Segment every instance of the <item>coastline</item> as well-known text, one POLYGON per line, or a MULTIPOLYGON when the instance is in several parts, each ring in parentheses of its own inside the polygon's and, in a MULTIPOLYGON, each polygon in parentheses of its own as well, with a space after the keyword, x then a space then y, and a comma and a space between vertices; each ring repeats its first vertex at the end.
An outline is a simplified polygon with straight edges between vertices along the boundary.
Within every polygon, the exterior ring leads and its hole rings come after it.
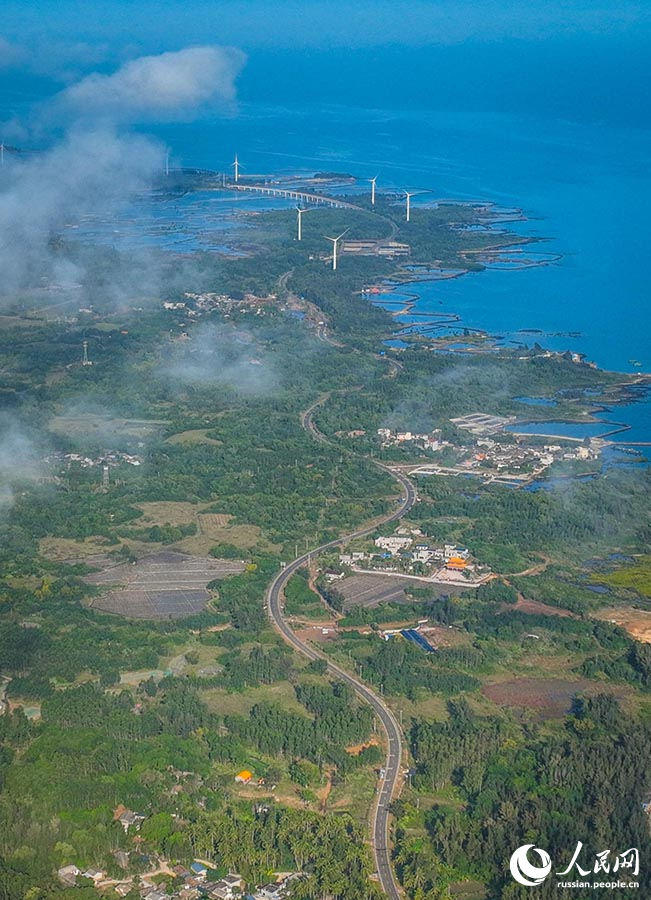
MULTIPOLYGON (((503 349, 499 344, 500 336, 487 330, 464 325, 461 313, 417 309, 423 296, 412 287, 422 283, 444 282, 460 278, 473 270, 448 270, 436 267, 414 266, 414 270, 399 269, 388 278, 361 291, 365 299, 385 309, 396 322, 403 317, 410 317, 392 336, 393 341, 397 340, 403 343, 403 347, 389 346, 395 353, 414 345, 435 341, 432 351, 470 355, 496 353, 503 349), (457 333, 445 335, 445 330, 456 326, 461 330, 457 333), (417 269, 424 270, 421 277, 413 277, 417 269), (412 286, 411 290, 398 290, 403 286, 412 286), (467 345, 458 347, 460 339, 467 345)), ((574 419, 566 416, 556 420, 559 424, 571 426, 590 425, 603 425, 604 431, 591 437, 604 441, 605 445, 640 447, 651 446, 651 441, 639 441, 611 440, 616 435, 625 434, 634 428, 627 422, 600 418, 600 414, 613 412, 613 406, 620 407, 645 401, 641 397, 631 396, 631 391, 640 387, 651 394, 651 372, 628 373, 602 368, 595 363, 586 361, 586 354, 573 351, 572 356, 576 364, 587 365, 609 376, 617 376, 617 381, 605 386, 600 398, 588 413, 574 419), (607 394, 614 394, 611 401, 607 394)), ((574 441, 580 441, 585 438, 542 431, 547 421, 530 416, 518 417, 517 425, 540 425, 541 431, 510 431, 514 434, 574 441)), ((548 333, 536 328, 521 328, 517 333, 530 337, 537 336, 544 340, 548 333)), ((551 259, 535 263, 535 267, 550 265, 563 258, 561 254, 552 254, 551 259)), ((581 332, 559 332, 549 335, 553 337, 581 338, 581 332)), ((518 249, 519 245, 495 248, 496 255, 518 249)), ((561 351, 542 350, 547 355, 563 356, 561 351)), ((540 240, 532 237, 529 244, 540 240)), ((527 262, 521 268, 531 267, 527 262)))

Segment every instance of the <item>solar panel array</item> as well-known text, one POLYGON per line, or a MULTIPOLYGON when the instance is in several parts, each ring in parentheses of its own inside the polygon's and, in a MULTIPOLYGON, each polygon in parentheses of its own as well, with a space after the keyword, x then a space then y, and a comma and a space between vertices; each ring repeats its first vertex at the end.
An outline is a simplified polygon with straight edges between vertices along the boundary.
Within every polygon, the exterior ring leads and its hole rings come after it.
POLYGON ((100 585, 115 585, 116 589, 95 599, 93 608, 107 612, 135 618, 159 619, 180 618, 195 614, 204 608, 210 597, 205 585, 215 579, 231 576, 243 572, 244 561, 193 557, 173 551, 160 551, 135 562, 115 565, 84 577, 89 584, 100 585))
POLYGON ((151 591, 126 589, 108 594, 98 599, 94 604, 94 608, 107 612, 135 618, 152 619, 175 619, 196 614, 204 608, 210 596, 207 590, 169 590, 151 591))
POLYGON ((405 585, 409 583, 406 579, 392 578, 382 575, 354 575, 344 579, 340 584, 336 585, 336 590, 344 596, 343 606, 344 610, 357 606, 372 608, 382 603, 394 602, 403 603, 408 602, 404 590, 405 585))

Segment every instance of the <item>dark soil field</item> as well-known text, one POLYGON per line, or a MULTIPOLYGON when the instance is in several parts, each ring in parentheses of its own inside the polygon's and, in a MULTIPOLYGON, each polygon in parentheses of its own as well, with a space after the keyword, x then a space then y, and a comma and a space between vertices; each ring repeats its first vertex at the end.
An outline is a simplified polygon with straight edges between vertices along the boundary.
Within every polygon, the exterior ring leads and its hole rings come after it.
POLYGON ((520 595, 518 602, 513 605, 505 604, 503 611, 515 610, 524 613, 551 616, 578 618, 578 616, 567 610, 549 605, 539 601, 524 598, 520 595))
POLYGON ((540 714, 541 718, 561 718, 569 712, 574 696, 578 694, 610 693, 621 699, 627 692, 625 688, 581 679, 574 681, 524 678, 520 679, 485 685, 482 689, 483 694, 499 706, 532 710, 540 714))

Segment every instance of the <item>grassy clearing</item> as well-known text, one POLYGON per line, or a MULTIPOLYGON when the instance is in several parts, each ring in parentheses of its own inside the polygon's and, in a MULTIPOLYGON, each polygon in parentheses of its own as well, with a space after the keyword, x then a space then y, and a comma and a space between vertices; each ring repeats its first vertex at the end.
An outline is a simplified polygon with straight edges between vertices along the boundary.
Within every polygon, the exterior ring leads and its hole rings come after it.
POLYGON ((57 561, 95 556, 100 552, 115 548, 107 546, 106 538, 92 537, 81 540, 76 540, 65 538, 46 537, 39 541, 39 554, 48 560, 57 561))
POLYGON ((185 538, 176 544, 175 548, 181 551, 198 555, 205 555, 215 546, 222 544, 231 544, 246 551, 256 547, 264 551, 273 552, 277 547, 263 538, 261 530, 258 526, 241 524, 229 524, 221 525, 213 519, 222 517, 215 517, 211 514, 197 515, 198 533, 185 538))
POLYGON ((141 419, 130 419, 90 414, 82 414, 77 416, 54 416, 48 423, 49 430, 57 434, 77 440, 84 439, 89 439, 106 441, 112 438, 126 437, 144 440, 168 424, 167 420, 141 419))
POLYGON ((143 517, 138 520, 138 525, 147 524, 155 524, 162 525, 166 524, 177 525, 187 524, 196 519, 198 507, 190 502, 178 501, 157 501, 138 504, 137 508, 142 509, 143 517))
POLYGON ((430 693, 417 700, 413 701, 403 696, 391 698, 390 704, 395 714, 399 716, 402 709, 403 723, 406 725, 410 719, 434 721, 444 721, 447 717, 446 698, 438 694, 430 693))
POLYGON ((201 697, 211 711, 220 715, 247 715, 255 704, 264 702, 276 704, 284 710, 308 716, 304 706, 297 700, 293 686, 287 680, 269 685, 261 685, 238 692, 234 692, 219 688, 211 688, 200 691, 201 697))
MULTIPOLYGON (((197 533, 168 546, 172 549, 198 556, 206 556, 212 548, 220 544, 230 544, 247 552, 255 547, 265 551, 274 552, 275 546, 264 539, 260 527, 246 524, 231 524, 233 516, 203 512, 199 505, 181 501, 158 501, 141 503, 137 507, 143 511, 143 517, 136 522, 137 527, 160 525, 186 525, 192 523, 197 524, 197 533)), ((149 547, 159 547, 157 543, 149 547)), ((140 543, 137 549, 143 549, 140 543)))
POLYGON ((299 573, 290 579, 285 589, 286 611, 290 616, 296 616, 310 620, 320 621, 328 617, 328 610, 319 595, 311 587, 306 573, 299 573))
POLYGON ((220 446, 223 445, 223 442, 208 436, 208 432, 212 429, 193 429, 182 432, 179 432, 170 436, 165 442, 176 445, 190 445, 203 443, 220 446))
POLYGON ((633 565, 624 567, 605 575, 594 575, 592 581, 600 583, 604 583, 616 588, 621 588, 634 591, 645 597, 651 597, 651 554, 639 558, 633 565))
POLYGON ((333 785, 328 797, 327 806, 329 812, 346 811, 358 822, 362 825, 367 825, 369 810, 373 804, 377 783, 377 777, 374 770, 368 766, 348 774, 344 783, 333 785))
POLYGON ((19 327, 29 328, 43 325, 43 320, 35 317, 31 318, 7 315, 0 315, 0 328, 21 328, 19 327))

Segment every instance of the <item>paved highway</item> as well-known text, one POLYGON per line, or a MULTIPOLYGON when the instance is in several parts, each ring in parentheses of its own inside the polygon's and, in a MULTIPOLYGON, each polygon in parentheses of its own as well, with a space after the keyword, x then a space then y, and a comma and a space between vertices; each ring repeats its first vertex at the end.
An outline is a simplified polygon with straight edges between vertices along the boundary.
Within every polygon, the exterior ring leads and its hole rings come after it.
MULTIPOLYGON (((275 577, 267 590, 266 607, 273 624, 288 644, 310 660, 326 659, 329 673, 350 685, 360 697, 373 708, 386 734, 387 748, 384 777, 380 782, 372 815, 371 826, 372 843, 378 876, 385 894, 393 900, 400 900, 401 895, 391 863, 391 852, 389 842, 389 809, 392 799, 398 790, 401 776, 403 745, 402 731, 393 713, 383 700, 362 681, 330 661, 319 651, 297 637, 285 618, 283 590, 288 581, 297 570, 308 562, 311 555, 373 532, 380 524, 399 519, 409 511, 417 499, 415 487, 406 476, 374 461, 375 465, 388 472, 401 484, 402 496, 398 506, 393 512, 354 532, 315 548, 289 563, 275 577)), ((330 396, 326 394, 301 416, 301 424, 317 441, 328 442, 327 438, 317 429, 312 420, 313 411, 330 396)))

